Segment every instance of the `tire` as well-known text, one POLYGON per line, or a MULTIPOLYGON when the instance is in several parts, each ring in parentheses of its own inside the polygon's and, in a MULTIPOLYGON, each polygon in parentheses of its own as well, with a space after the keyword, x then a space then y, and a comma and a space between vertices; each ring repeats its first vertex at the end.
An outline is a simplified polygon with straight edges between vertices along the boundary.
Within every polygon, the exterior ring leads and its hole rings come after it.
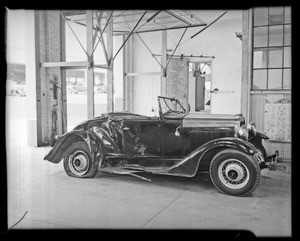
POLYGON ((64 162, 63 160, 64 167, 66 174, 73 177, 82 178, 91 178, 95 176, 96 175, 98 171, 97 167, 95 168, 89 149, 86 144, 87 143, 81 142, 75 142, 68 148, 64 156, 64 162))
POLYGON ((210 176, 213 183, 216 188, 223 193, 236 196, 246 196, 253 192, 257 187, 259 183, 261 174, 259 165, 253 156, 249 155, 237 150, 231 149, 226 149, 216 154, 210 164, 210 176))

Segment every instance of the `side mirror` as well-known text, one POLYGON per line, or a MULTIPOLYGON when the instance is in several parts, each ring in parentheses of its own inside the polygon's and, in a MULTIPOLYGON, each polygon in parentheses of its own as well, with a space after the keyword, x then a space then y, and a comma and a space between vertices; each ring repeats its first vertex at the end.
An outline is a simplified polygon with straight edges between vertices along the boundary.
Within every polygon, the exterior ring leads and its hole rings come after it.
POLYGON ((182 128, 181 126, 178 126, 175 131, 175 135, 176 137, 180 137, 181 136, 180 131, 182 128))

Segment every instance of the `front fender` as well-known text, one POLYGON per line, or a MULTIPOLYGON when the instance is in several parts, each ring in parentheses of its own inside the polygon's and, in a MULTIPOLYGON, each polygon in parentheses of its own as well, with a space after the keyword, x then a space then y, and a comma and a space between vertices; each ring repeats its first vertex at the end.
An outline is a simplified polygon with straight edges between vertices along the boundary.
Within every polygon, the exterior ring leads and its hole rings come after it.
POLYGON ((270 138, 266 135, 262 133, 258 132, 256 132, 256 136, 258 136, 263 139, 268 139, 270 138))
POLYGON ((204 155, 210 151, 222 149, 230 148, 238 150, 250 155, 254 155, 258 150, 250 143, 244 140, 238 138, 232 137, 225 137, 221 138, 215 139, 206 143, 202 145, 186 156, 183 160, 171 167, 167 171, 169 175, 175 175, 191 177, 196 174, 200 163, 204 155))
POLYGON ((48 154, 44 157, 44 160, 47 160, 54 163, 59 163, 62 159, 64 153, 73 142, 77 139, 84 141, 87 145, 92 155, 91 155, 94 159, 94 153, 97 152, 98 148, 99 148, 96 143, 96 136, 90 132, 83 131, 79 130, 73 130, 73 131, 66 133, 60 137, 48 154))

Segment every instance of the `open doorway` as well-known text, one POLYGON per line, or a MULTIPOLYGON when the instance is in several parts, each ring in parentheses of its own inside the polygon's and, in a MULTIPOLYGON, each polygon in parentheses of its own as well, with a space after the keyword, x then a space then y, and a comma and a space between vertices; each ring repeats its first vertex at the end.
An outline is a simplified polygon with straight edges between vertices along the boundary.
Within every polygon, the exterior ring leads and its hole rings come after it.
MULTIPOLYGON (((66 76, 67 98, 67 131, 71 131, 75 126, 84 121, 88 119, 87 114, 87 92, 86 69, 70 69, 66 71, 66 76)), ((100 70, 96 69, 94 73, 95 82, 94 83, 94 115, 99 116, 102 114, 107 112, 107 83, 106 70, 100 70)))
POLYGON ((85 70, 81 69, 73 69, 71 70, 66 70, 66 76, 67 98, 67 131, 71 130, 78 124, 83 121, 87 119, 87 96, 86 77, 85 70))
POLYGON ((191 111, 195 112, 199 112, 201 111, 206 112, 210 112, 211 102, 211 92, 212 80, 211 76, 212 72, 212 62, 210 59, 209 61, 193 62, 189 61, 189 100, 191 111))

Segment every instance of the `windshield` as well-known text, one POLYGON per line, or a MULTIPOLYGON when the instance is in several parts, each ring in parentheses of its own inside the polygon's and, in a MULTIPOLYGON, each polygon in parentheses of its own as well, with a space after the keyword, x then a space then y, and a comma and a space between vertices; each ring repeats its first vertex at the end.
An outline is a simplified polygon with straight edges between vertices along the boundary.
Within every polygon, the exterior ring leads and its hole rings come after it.
POLYGON ((159 96, 158 98, 162 114, 175 113, 182 113, 182 114, 186 113, 186 111, 185 109, 180 102, 180 101, 174 98, 161 97, 159 96))

